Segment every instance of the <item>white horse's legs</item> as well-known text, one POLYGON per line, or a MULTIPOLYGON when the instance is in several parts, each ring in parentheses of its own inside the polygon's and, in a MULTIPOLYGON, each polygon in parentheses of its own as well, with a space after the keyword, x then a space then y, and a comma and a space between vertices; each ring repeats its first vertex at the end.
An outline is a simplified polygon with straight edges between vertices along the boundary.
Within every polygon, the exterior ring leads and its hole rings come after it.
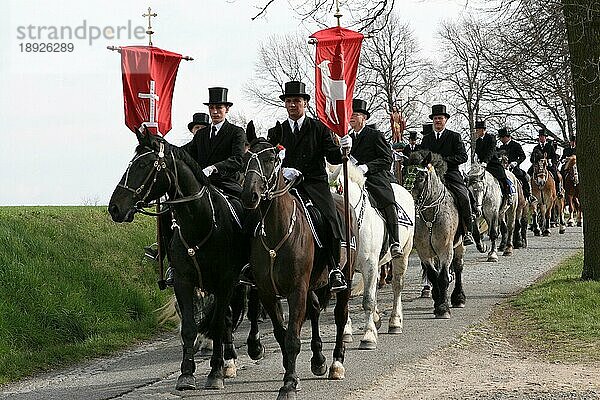
POLYGON ((375 349, 377 344, 377 336, 378 338, 377 328, 375 323, 376 303, 378 271, 378 259, 368 259, 363 265, 364 294, 362 303, 365 317, 365 331, 363 337, 360 342, 359 349, 375 349))
POLYGON ((403 310, 401 296, 404 285, 404 276, 406 272, 409 258, 413 243, 413 238, 410 234, 403 248, 403 255, 392 260, 392 267, 393 275, 392 284, 394 296, 392 312, 390 318, 388 332, 391 334, 398 334, 402 333, 403 327, 403 310))
POLYGON ((348 343, 352 343, 353 341, 353 334, 352 321, 350 316, 349 315, 346 324, 344 328, 343 337, 343 342, 348 343))

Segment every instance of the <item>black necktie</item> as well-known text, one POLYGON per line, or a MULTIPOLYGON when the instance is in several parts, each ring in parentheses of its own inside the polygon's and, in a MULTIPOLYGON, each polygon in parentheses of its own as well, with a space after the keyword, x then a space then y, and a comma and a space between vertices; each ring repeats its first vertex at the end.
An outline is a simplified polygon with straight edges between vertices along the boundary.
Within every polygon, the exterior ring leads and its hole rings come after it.
POLYGON ((296 120, 294 123, 294 129, 293 133, 296 135, 300 134, 299 133, 299 130, 298 123, 296 120))
POLYGON ((212 126, 210 137, 210 139, 213 139, 216 135, 216 130, 217 130, 216 126, 212 126))

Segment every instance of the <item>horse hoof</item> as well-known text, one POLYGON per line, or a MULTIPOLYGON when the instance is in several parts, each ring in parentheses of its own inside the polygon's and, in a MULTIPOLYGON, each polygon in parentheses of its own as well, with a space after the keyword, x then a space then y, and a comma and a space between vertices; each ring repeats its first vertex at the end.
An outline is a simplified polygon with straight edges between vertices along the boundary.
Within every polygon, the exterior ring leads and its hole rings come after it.
POLYGON ((487 259, 488 262, 498 262, 498 257, 496 253, 489 255, 487 259))
POLYGON ((448 311, 440 313, 435 313, 435 319, 450 319, 451 313, 448 311))
POLYGON ((566 230, 565 228, 562 228, 559 230, 559 234, 565 234, 566 230))
POLYGON ((581 222, 577 222, 577 227, 582 227, 582 223, 581 222))
POLYGON ((224 389, 224 381, 223 377, 212 377, 209 375, 205 384, 204 388, 208 390, 219 390, 224 389))
POLYGON ((541 232, 539 231, 534 231, 534 236, 539 236, 537 237, 541 236, 541 232))
POLYGON ((296 400, 297 397, 295 389, 290 390, 290 389, 285 387, 280 388, 279 391, 278 395, 277 400, 296 400))
POLYGON ((343 334, 342 341, 345 343, 351 343, 353 342, 353 338, 352 334, 345 333, 347 334, 343 334))
POLYGON ((326 360, 324 359, 322 364, 318 365, 313 365, 311 359, 311 372, 316 376, 322 376, 326 374, 327 370, 326 360))
POLYGON ((403 332, 403 328, 398 326, 389 326, 388 329, 388 334, 402 334, 403 332))
POLYGON ((224 378, 235 378, 237 375, 237 367, 234 359, 229 359, 231 360, 225 360, 224 363, 223 370, 223 374, 224 378))
POLYGON ((424 287, 421 292, 420 298, 430 298, 431 296, 431 288, 427 287, 424 287))
POLYGON ((176 390, 180 391, 189 390, 194 390, 196 389, 196 385, 195 378, 193 375, 189 374, 183 374, 178 377, 178 379, 176 385, 176 390))
POLYGON ((542 234, 542 236, 546 237, 550 236, 550 231, 544 231, 542 234))
POLYGON ((259 360, 263 358, 264 358, 265 350, 265 346, 260 343, 259 342, 257 346, 249 346, 248 349, 248 354, 251 359, 255 361, 259 360))
POLYGON ((375 321, 375 326, 378 331, 381 327, 382 325, 382 319, 380 318, 375 321))
POLYGON ((336 360, 332 364, 329 370, 329 379, 332 380, 341 380, 345 378, 345 369, 342 363, 336 360))
POLYGON ((488 249, 487 245, 483 244, 481 246, 477 246, 477 250, 481 253, 485 253, 489 250, 488 249))
POLYGON ((377 346, 376 342, 369 341, 365 340, 361 340, 359 345, 358 348, 360 350, 375 350, 377 346))
POLYGON ((453 303, 452 306, 454 308, 465 308, 465 302, 459 302, 457 303, 453 303))

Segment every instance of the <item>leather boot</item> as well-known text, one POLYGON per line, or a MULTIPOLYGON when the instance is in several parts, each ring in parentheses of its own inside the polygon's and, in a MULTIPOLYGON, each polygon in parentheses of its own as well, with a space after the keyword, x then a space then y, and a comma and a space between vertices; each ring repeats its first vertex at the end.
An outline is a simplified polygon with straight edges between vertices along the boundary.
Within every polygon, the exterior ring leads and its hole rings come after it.
POLYGON ((384 217, 386 221, 386 226, 388 231, 390 247, 390 251, 392 258, 400 257, 403 253, 399 243, 399 230, 397 210, 395 204, 390 204, 382 210, 384 217))
POLYGON ((330 290, 333 293, 338 292, 344 290, 348 288, 348 286, 344 276, 339 266, 340 250, 340 239, 334 239, 331 246, 329 250, 330 254, 330 261, 328 265, 329 269, 329 277, 328 275, 330 290))

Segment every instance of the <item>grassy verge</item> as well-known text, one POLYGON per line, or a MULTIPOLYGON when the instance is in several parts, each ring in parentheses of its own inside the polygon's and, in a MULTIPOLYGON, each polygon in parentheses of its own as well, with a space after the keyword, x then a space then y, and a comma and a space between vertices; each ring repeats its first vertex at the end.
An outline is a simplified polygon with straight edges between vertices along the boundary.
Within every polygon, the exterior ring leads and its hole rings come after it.
POLYGON ((171 291, 160 292, 156 284, 155 266, 143 258, 143 246, 149 244, 155 236, 154 219, 138 215, 134 223, 120 225, 112 222, 105 207, 0 207, 0 383, 11 381, 44 369, 64 365, 90 357, 105 355, 152 336, 160 330, 153 310, 165 303, 171 291))
POLYGON ((515 344, 524 349, 529 349, 553 361, 600 361, 600 308, 597 303, 600 298, 600 282, 581 281, 580 277, 583 265, 583 253, 581 252, 562 263, 552 272, 495 311, 493 321, 515 344))

